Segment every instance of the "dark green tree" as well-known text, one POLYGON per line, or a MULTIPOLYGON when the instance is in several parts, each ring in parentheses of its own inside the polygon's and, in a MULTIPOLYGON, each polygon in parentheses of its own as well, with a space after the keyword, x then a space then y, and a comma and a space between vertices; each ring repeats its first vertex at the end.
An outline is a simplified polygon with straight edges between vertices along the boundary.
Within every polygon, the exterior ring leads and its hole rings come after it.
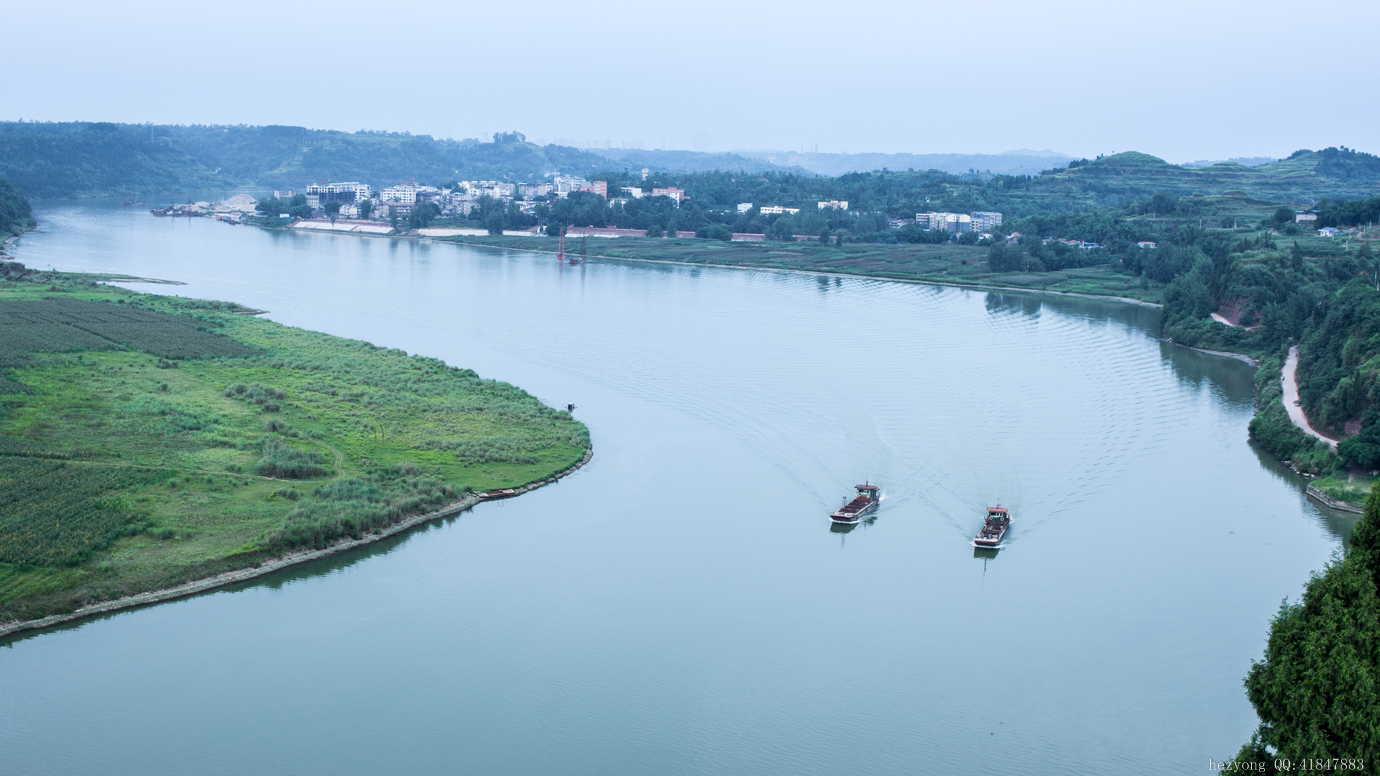
POLYGON ((1314 758, 1364 758, 1368 768, 1380 753, 1380 597, 1376 594, 1380 575, 1380 490, 1371 490, 1362 519, 1350 537, 1350 550, 1344 558, 1336 558, 1308 581, 1299 603, 1284 602, 1272 622, 1263 661, 1253 663, 1244 683, 1261 722, 1255 738, 1243 748, 1243 754, 1252 758, 1264 753, 1296 762, 1314 758))

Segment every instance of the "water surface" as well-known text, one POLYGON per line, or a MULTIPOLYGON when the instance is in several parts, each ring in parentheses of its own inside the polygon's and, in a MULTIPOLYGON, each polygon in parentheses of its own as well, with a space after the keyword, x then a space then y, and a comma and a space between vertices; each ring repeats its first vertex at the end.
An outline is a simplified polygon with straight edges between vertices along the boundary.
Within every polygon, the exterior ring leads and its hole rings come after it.
POLYGON ((41 203, 42 231, 20 239, 15 253, 31 266, 181 280, 185 287, 134 285, 141 290, 240 301, 279 321, 436 357, 521 386, 555 406, 573 402, 593 433, 595 460, 559 484, 370 547, 225 590, 0 642, 0 770, 9 773, 209 774, 536 773, 606 774, 1195 773, 1235 752, 1256 725, 1240 681, 1262 650, 1270 616, 1339 546, 1352 523, 1307 500, 1298 479, 1246 443, 1253 396, 1250 366, 1158 342, 1156 309, 1089 300, 994 293, 854 278, 619 262, 560 268, 552 257, 423 241, 265 231, 202 220, 162 219, 103 203, 41 203), (864 478, 884 487, 877 519, 846 534, 832 530, 826 515, 864 478), (977 557, 970 543, 989 502, 1013 507, 1014 531, 996 558, 977 557))

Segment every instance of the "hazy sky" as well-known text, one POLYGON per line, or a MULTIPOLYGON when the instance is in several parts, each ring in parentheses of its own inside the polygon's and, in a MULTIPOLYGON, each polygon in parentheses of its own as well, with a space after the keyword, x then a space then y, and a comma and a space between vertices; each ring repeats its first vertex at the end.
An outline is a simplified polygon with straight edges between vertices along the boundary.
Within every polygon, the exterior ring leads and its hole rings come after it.
POLYGON ((1080 156, 1137 149, 1174 161, 1282 154, 1336 144, 1380 153, 1380 101, 1374 99, 1380 65, 1369 37, 1380 21, 1380 2, 1068 2, 640 2, 523 0, 519 2, 96 3, 18 2, 5 8, 7 77, 0 105, 0 119, 295 125, 346 130, 383 129, 458 138, 516 129, 532 140, 715 150, 743 148, 861 152, 999 152, 1017 148, 1052 149, 1080 156))

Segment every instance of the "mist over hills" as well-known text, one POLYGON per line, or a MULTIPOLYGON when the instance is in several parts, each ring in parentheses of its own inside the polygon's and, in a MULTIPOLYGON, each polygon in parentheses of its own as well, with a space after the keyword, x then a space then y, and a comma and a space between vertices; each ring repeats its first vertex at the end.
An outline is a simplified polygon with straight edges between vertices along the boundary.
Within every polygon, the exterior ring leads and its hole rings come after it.
POLYGON ((1380 186, 1380 158, 1343 147, 1299 152, 1284 160, 1243 159, 1217 163, 1171 164, 1150 155, 1129 152, 1089 161, 1050 151, 1017 150, 1001 154, 845 154, 750 151, 723 153, 621 149, 585 149, 529 143, 521 133, 500 133, 490 142, 442 139, 405 133, 319 130, 284 126, 211 126, 0 122, 0 177, 8 178, 29 198, 113 196, 237 188, 297 188, 317 180, 362 180, 377 186, 410 180, 434 184, 452 180, 534 180, 557 172, 576 175, 634 173, 646 167, 664 178, 717 172, 799 179, 881 174, 905 176, 908 169, 928 181, 970 185, 997 178, 1033 179, 1017 186, 1037 209, 1070 209, 1147 196, 1163 191, 1178 195, 1231 193, 1270 202, 1307 202, 1325 197, 1368 197, 1380 186))
POLYGON ((935 170, 958 175, 970 172, 988 172, 1001 175, 1034 175, 1046 170, 1066 167, 1075 157, 1052 151, 1036 151, 1022 149, 996 154, 959 154, 861 153, 857 154, 835 153, 766 151, 738 151, 734 153, 788 167, 799 167, 823 175, 836 176, 852 172, 865 172, 884 169, 893 171, 916 170, 935 170))

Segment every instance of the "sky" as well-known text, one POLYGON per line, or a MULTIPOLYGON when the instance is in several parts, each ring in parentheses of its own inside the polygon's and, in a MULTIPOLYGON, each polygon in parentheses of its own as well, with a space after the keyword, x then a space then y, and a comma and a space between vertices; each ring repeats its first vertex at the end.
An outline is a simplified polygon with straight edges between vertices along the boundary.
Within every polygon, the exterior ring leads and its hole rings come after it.
POLYGON ((716 151, 746 148, 832 152, 997 153, 1020 148, 1053 150, 1082 157, 1137 149, 1176 162, 1249 156, 1285 156, 1297 149, 1341 145, 1380 154, 1380 101, 1373 99, 1378 69, 1369 36, 1380 22, 1380 1, 1331 2, 1028 2, 731 2, 659 3, 588 0, 500 2, 295 2, 276 5, 75 2, 17 3, 5 10, 7 62, 11 73, 0 101, 0 120, 151 122, 185 124, 282 124, 324 129, 406 131, 460 139, 516 130, 539 142, 716 151))

